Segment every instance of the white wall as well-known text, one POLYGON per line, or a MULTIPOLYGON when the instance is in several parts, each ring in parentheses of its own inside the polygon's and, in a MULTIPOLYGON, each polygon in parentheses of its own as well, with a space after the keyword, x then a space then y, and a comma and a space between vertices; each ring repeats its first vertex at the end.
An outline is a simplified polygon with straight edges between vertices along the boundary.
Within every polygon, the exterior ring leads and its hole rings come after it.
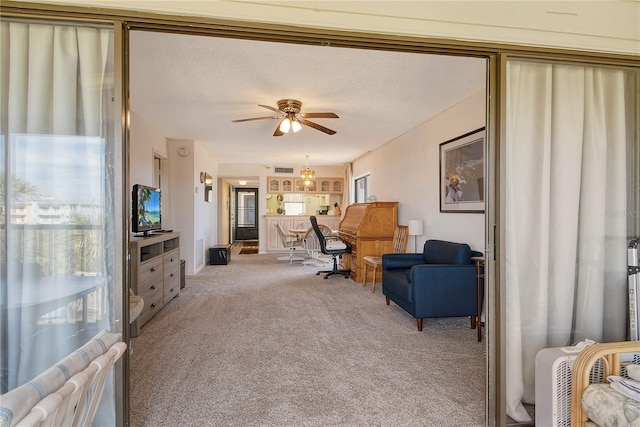
MULTIPOLYGON (((164 159, 168 159, 167 148, 167 141, 164 135, 154 128, 140 116, 132 111, 131 115, 130 138, 130 192, 133 185, 140 184, 154 186, 153 174, 154 168, 154 157, 156 154, 164 159)), ((162 196, 162 222, 165 229, 172 222, 171 217, 172 213, 169 208, 171 205, 171 190, 168 186, 164 186, 162 196)), ((133 220, 129 214, 128 221, 133 220)), ((170 176, 166 176, 170 180, 170 176)))
POLYGON ((206 172, 215 179, 217 172, 217 165, 213 160, 213 156, 202 143, 191 140, 169 139, 167 143, 171 175, 171 181, 170 185, 172 194, 170 210, 172 214, 172 222, 163 226, 181 233, 181 258, 185 260, 185 274, 194 275, 207 264, 208 248, 215 244, 217 233, 217 202, 209 203, 204 200, 204 184, 200 182, 200 172, 206 172), (177 155, 180 146, 188 147, 189 154, 185 156, 177 155))
MULTIPOLYGON (((443 142, 485 126, 485 94, 482 90, 470 97, 363 157, 353 162, 353 172, 355 176, 370 172, 370 194, 376 195, 378 201, 399 201, 399 224, 407 225, 409 219, 423 219, 425 227, 425 234, 417 239, 418 252, 426 239, 437 239, 467 243, 475 250, 484 251, 484 214, 439 213, 439 144, 443 142)), ((412 237, 408 245, 408 251, 413 252, 414 242, 412 237)))
POLYGON ((131 114, 130 139, 130 156, 131 160, 130 181, 131 185, 138 184, 153 186, 153 168, 154 154, 157 153, 163 158, 167 158, 166 137, 154 128, 140 116, 132 111, 131 114))
POLYGON ((194 229, 194 260, 198 260, 198 253, 197 240, 202 239, 202 247, 203 253, 202 264, 194 263, 194 273, 196 273, 201 269, 208 264, 208 249, 212 246, 218 244, 217 237, 218 212, 219 212, 216 195, 217 189, 213 184, 213 193, 211 202, 205 202, 205 185, 200 182, 200 172, 205 172, 212 176, 214 185, 217 181, 218 169, 214 154, 207 149, 205 144, 196 140, 195 147, 196 156, 194 165, 196 181, 196 186, 198 190, 194 195, 194 216, 192 220, 194 229))

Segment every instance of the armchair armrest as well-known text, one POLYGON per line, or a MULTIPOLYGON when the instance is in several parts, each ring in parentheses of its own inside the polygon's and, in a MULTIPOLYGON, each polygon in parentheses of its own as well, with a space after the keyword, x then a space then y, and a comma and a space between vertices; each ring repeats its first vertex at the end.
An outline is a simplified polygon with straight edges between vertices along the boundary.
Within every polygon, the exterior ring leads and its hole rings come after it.
POLYGON ((391 253, 389 254, 384 254, 382 257, 382 266, 383 270, 388 269, 409 269, 415 265, 424 263, 424 257, 422 253, 391 253))

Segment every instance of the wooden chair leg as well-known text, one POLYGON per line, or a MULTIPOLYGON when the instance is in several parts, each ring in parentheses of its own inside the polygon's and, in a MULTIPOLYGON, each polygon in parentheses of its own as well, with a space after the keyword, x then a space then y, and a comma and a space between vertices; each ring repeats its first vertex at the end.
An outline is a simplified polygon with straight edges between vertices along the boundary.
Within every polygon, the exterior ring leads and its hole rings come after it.
POLYGON ((417 322, 418 331, 422 331, 422 325, 423 327, 422 320, 424 319, 420 318, 416 318, 417 322))
POLYGON ((390 305, 390 298, 387 296, 385 296, 386 305, 390 305))
POLYGON ((470 317, 471 323, 471 329, 475 329, 476 327, 476 316, 472 316, 470 317))
MULTIPOLYGON (((375 293, 375 286, 377 270, 377 265, 374 265, 373 268, 372 285, 372 292, 375 293)), ((366 275, 365 278, 366 280, 366 275)))
POLYGON ((363 268, 363 279, 364 277, 363 283, 363 287, 366 287, 367 283, 367 263, 365 260, 363 268))

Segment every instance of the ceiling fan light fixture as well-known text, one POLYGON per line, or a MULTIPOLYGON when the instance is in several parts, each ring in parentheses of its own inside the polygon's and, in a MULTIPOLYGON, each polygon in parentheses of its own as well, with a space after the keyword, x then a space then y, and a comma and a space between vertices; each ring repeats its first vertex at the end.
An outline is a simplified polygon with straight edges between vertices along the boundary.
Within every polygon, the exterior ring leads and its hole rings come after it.
POLYGON ((291 127, 291 121, 289 118, 285 118, 281 123, 279 127, 279 130, 284 133, 288 133, 290 131, 291 127))
POLYGON ((332 112, 319 112, 301 113, 302 102, 294 99, 282 99, 277 102, 277 108, 268 105, 258 104, 258 106, 265 108, 277 114, 276 115, 246 118, 244 119, 231 120, 235 123, 257 120, 276 119, 280 120, 273 135, 276 137, 281 136, 292 131, 295 133, 299 132, 305 125, 329 135, 333 135, 337 132, 308 119, 311 118, 339 118, 338 115, 332 112))
POLYGON ((295 119, 291 121, 291 130, 295 133, 296 133, 302 129, 302 126, 298 120, 295 119))

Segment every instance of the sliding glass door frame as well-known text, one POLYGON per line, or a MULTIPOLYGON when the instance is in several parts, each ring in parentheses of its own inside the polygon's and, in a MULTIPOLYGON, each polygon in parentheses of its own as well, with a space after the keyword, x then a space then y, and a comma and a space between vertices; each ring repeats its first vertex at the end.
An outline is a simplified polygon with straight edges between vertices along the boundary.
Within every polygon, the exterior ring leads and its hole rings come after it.
MULTIPOLYGON (((127 259, 128 238, 129 186, 129 102, 127 95, 130 91, 128 76, 129 70, 128 38, 130 30, 143 30, 305 44, 329 44, 333 46, 368 49, 396 50, 419 53, 483 57, 487 60, 486 148, 487 174, 485 181, 486 206, 485 213, 485 244, 486 336, 487 368, 485 421, 487 425, 505 425, 505 381, 504 308, 505 276, 504 255, 501 251, 505 246, 504 199, 501 195, 504 188, 504 166, 506 79, 506 63, 510 56, 527 56, 540 60, 560 60, 619 66, 637 66, 637 58, 630 55, 607 54, 490 43, 466 42, 454 40, 388 35, 353 33, 345 31, 323 30, 186 16, 171 16, 137 12, 24 3, 5 1, 0 7, 3 15, 27 18, 90 21, 113 24, 115 35, 115 82, 116 90, 115 115, 120 121, 113 126, 123 147, 122 154, 123 170, 121 200, 122 205, 120 239, 122 258, 119 294, 122 323, 128 326, 127 259)), ((116 375, 121 388, 116 392, 119 425, 129 425, 129 386, 128 381, 129 357, 126 353, 116 375)), ((129 343, 128 328, 122 328, 125 339, 129 343)))
MULTIPOLYGON (((129 328, 123 325, 129 325, 127 266, 128 228, 129 196, 122 189, 127 187, 128 165, 127 149, 124 145, 125 137, 125 108, 123 92, 126 85, 123 80, 123 51, 124 41, 123 22, 89 14, 44 10, 32 6, 15 8, 3 3, 1 7, 3 21, 48 26, 81 27, 109 29, 113 34, 113 82, 107 81, 113 85, 113 98, 103 103, 105 120, 103 137, 113 149, 104 154, 114 157, 106 162, 105 179, 109 179, 114 188, 111 193, 107 194, 105 204, 114 208, 110 216, 115 226, 104 225, 101 232, 108 241, 115 241, 111 258, 104 273, 108 284, 113 286, 104 298, 110 301, 101 304, 101 309, 106 309, 105 321, 109 323, 111 331, 121 333, 124 341, 129 343, 129 328), (113 169, 109 161, 113 161, 113 169)), ((114 367, 113 407, 116 425, 128 425, 128 406, 126 402, 128 398, 128 351, 124 353, 114 367)), ((3 214, 6 220, 10 218, 9 208, 3 214)), ((86 303, 86 298, 83 302, 83 316, 86 316, 86 303)), ((3 251, 6 257, 8 247, 4 247, 3 251)), ((9 160, 5 157, 7 164, 9 160)))

